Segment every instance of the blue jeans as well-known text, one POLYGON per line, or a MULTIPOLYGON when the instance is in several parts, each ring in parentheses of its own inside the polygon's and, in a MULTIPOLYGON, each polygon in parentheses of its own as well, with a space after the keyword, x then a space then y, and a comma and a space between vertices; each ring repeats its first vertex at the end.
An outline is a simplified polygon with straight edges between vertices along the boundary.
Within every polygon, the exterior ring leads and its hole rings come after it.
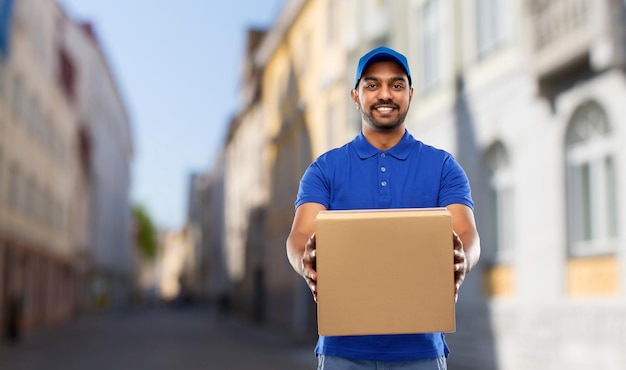
POLYGON ((447 370, 447 364, 445 356, 431 359, 409 361, 385 362, 349 359, 341 357, 321 355, 317 355, 317 359, 318 363, 317 370, 447 370))

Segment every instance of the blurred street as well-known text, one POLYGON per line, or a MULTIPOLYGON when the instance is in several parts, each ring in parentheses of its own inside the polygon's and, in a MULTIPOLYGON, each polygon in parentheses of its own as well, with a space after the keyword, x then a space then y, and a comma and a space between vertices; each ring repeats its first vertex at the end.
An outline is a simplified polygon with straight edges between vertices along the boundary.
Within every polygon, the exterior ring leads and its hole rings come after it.
POLYGON ((314 340, 296 341, 287 335, 229 316, 219 314, 211 307, 195 307, 136 309, 111 313, 86 315, 66 323, 29 333, 17 343, 0 342, 0 370, 105 370, 214 369, 236 370, 241 369, 306 370, 315 369, 314 340))

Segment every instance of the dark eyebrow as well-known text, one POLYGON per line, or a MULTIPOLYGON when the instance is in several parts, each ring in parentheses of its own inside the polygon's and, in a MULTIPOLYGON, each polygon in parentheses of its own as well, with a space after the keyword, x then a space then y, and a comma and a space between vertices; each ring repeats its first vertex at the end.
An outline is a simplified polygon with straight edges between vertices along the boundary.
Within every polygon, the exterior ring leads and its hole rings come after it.
MULTIPOLYGON (((407 82, 405 78, 406 77, 400 76, 395 76, 397 77, 393 77, 388 81, 392 82, 401 81, 403 82, 407 82)), ((379 78, 371 76, 364 76, 363 79, 365 81, 379 82, 380 80, 379 78)))
POLYGON ((366 76, 362 79, 365 81, 367 81, 378 82, 379 80, 378 78, 370 76, 366 76))

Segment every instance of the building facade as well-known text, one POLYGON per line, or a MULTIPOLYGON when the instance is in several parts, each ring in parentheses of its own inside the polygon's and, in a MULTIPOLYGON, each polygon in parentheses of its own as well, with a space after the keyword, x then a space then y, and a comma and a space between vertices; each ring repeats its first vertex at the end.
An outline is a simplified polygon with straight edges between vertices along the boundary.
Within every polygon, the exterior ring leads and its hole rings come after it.
POLYGON ((229 276, 226 263, 225 225, 224 216, 225 211, 224 166, 224 152, 223 150, 218 153, 215 164, 208 175, 206 191, 206 203, 208 208, 208 212, 206 218, 206 226, 203 230, 202 235, 203 240, 207 240, 207 251, 206 272, 208 280, 206 284, 207 288, 207 296, 210 301, 219 303, 223 310, 229 309, 230 296, 233 290, 233 285, 229 276))
POLYGON ((37 6, 31 1, 3 2, 12 9, 3 18, 6 41, 1 68, 1 125, 0 200, 0 302, 3 325, 17 331, 64 319, 72 315, 80 307, 80 278, 77 259, 88 237, 86 225, 72 221, 86 217, 85 201, 88 191, 79 151, 79 120, 65 94, 61 80, 61 62, 55 40, 57 21, 62 15, 55 2, 46 1, 37 6), (73 198, 77 194, 82 204, 74 204, 73 198))
MULTIPOLYGON (((15 0, 2 2, 0 33, 0 163, 0 322, 8 334, 67 319, 91 305, 88 280, 92 268, 94 241, 100 231, 94 226, 101 217, 120 224, 107 233, 108 242, 130 250, 129 218, 124 218, 124 212, 128 213, 128 172, 131 143, 126 117, 113 123, 120 126, 115 135, 123 135, 109 142, 101 126, 110 123, 103 111, 115 115, 124 109, 110 74, 99 80, 96 74, 108 74, 108 67, 92 32, 69 18, 56 1, 15 0), (111 197, 111 210, 105 214, 101 205, 94 202, 107 182, 118 188, 117 197, 111 197), (106 171, 99 163, 120 154, 119 162, 111 166, 127 171, 120 176, 106 171), (96 100, 103 105, 100 111, 95 111, 89 106, 96 100), (105 106, 112 99, 119 99, 111 106, 105 106), (101 96, 93 96, 97 86, 101 96)), ((126 256, 118 256, 115 266, 124 266, 126 256)))
MULTIPOLYGON (((451 152, 465 169, 471 182, 483 252, 480 263, 465 280, 457 306, 457 331, 446 336, 452 351, 448 364, 454 368, 523 370, 547 367, 556 369, 619 368, 626 362, 622 349, 626 343, 621 329, 626 323, 626 245, 624 240, 626 196, 626 151, 620 143, 626 142, 624 100, 626 92, 626 6, 620 0, 409 0, 405 1, 377 0, 313 0, 288 2, 260 45, 255 58, 263 72, 262 106, 263 136, 254 140, 265 143, 267 181, 255 185, 267 188, 262 265, 265 319, 300 332, 315 331, 315 309, 306 286, 291 269, 285 257, 285 240, 290 228, 298 180, 312 159, 326 150, 344 143, 358 133, 361 119, 348 99, 358 58, 370 48, 385 44, 406 54, 411 65, 414 95, 406 126, 417 139, 451 152)), ((232 187, 223 210, 228 214, 231 204, 248 196, 236 192, 250 190, 232 187)), ((227 141, 225 151, 234 155, 242 150, 237 141, 227 141)), ((230 165, 241 162, 226 162, 223 172, 246 178, 230 165)), ((231 134, 244 136, 248 126, 242 121, 231 134)), ((238 235, 245 235, 250 224, 239 223, 238 235)), ((254 274, 244 267, 244 275, 254 280, 254 274)), ((231 247, 226 238, 222 247, 226 250, 231 247)))
POLYGON ((264 154, 267 137, 264 133, 263 111, 261 106, 262 92, 262 71, 254 61, 253 56, 266 33, 262 30, 249 29, 242 72, 242 88, 240 94, 240 110, 231 122, 226 138, 224 187, 225 193, 225 255, 228 274, 235 292, 233 306, 249 316, 261 320, 264 314, 263 306, 264 296, 263 283, 266 272, 262 263, 264 248, 263 234, 268 194, 267 161, 264 154))
POLYGON ((290 230, 294 212, 294 203, 300 178, 313 159, 325 151, 342 143, 346 138, 348 95, 344 88, 345 64, 340 15, 343 7, 343 2, 312 1, 288 2, 257 53, 257 61, 265 66, 263 78, 263 101, 264 121, 266 126, 269 180, 269 194, 266 217, 264 265, 267 270, 265 286, 268 292, 265 308, 268 319, 289 328, 297 335, 307 335, 316 331, 316 309, 309 290, 303 280, 294 272, 286 257, 285 242, 290 230))
POLYGON ((209 278, 209 262, 210 253, 209 236, 206 232, 209 224, 211 207, 209 203, 210 179, 209 175, 202 173, 193 173, 190 177, 189 184, 188 207, 186 227, 190 244, 192 244, 194 259, 192 264, 192 268, 186 271, 187 275, 188 286, 191 290, 190 295, 198 299, 206 301, 210 298, 210 294, 208 286, 209 278))
POLYGON ((89 300, 105 307, 123 306, 130 298, 135 280, 136 253, 132 238, 132 213, 129 195, 131 183, 131 166, 133 155, 133 144, 129 118, 125 101, 118 87, 114 73, 104 53, 92 24, 88 22, 76 22, 68 19, 59 30, 62 45, 64 72, 67 76, 69 97, 81 127, 80 135, 90 159, 88 169, 90 176, 88 206, 90 210, 88 224, 90 239, 84 257, 89 263, 89 300))

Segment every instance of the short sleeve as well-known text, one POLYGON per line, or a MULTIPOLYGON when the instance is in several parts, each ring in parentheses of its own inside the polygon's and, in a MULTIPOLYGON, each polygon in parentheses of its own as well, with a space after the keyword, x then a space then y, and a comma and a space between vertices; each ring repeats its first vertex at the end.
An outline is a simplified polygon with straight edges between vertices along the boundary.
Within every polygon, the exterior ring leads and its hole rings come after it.
POLYGON ((319 164, 319 159, 315 161, 308 167, 300 181, 299 188, 295 203, 295 208, 299 207, 302 204, 312 202, 321 204, 327 208, 330 208, 330 189, 329 184, 319 164))
POLYGON ((471 190, 468 178, 465 172, 458 162, 449 154, 444 163, 442 170, 442 178, 439 199, 440 206, 444 207, 451 204, 463 204, 473 209, 474 207, 474 203, 471 196, 471 190))

